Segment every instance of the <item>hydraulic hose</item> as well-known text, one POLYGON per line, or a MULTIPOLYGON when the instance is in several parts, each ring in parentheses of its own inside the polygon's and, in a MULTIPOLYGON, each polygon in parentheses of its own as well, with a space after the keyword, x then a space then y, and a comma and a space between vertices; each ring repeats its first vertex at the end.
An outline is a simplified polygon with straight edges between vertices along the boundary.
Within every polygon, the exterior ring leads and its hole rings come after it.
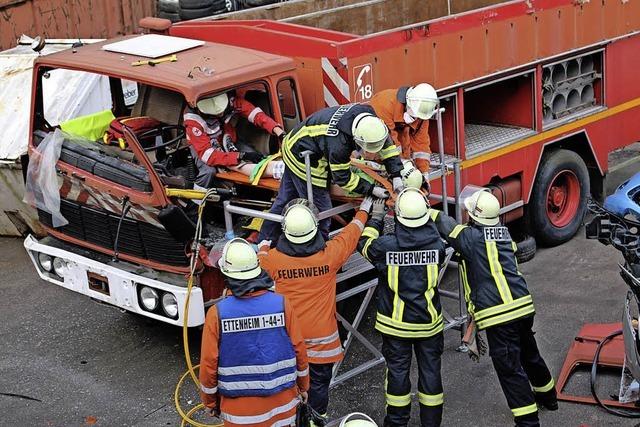
POLYGON ((600 353, 605 344, 612 340, 614 338, 622 334, 622 330, 617 330, 604 338, 598 345, 595 353, 593 363, 591 368, 590 381, 591 394, 598 404, 609 413, 620 417, 631 418, 640 418, 640 412, 632 412, 610 407, 604 404, 597 395, 596 390, 596 380, 598 364, 600 353))
POLYGON ((202 217, 208 196, 216 194, 214 190, 208 190, 203 199, 198 210, 198 216, 194 238, 190 263, 190 271, 187 284, 187 294, 184 306, 184 318, 182 327, 184 355, 188 370, 181 377, 176 385, 174 393, 174 402, 176 409, 182 420, 181 427, 189 425, 196 427, 218 427, 223 425, 223 423, 207 424, 192 419, 192 416, 199 411, 205 409, 205 405, 201 403, 197 405, 185 412, 180 404, 180 391, 186 379, 190 376, 194 385, 200 391, 200 384, 195 371, 200 365, 193 366, 189 349, 188 326, 188 321, 191 292, 193 286, 199 251, 199 246, 202 235, 202 217))

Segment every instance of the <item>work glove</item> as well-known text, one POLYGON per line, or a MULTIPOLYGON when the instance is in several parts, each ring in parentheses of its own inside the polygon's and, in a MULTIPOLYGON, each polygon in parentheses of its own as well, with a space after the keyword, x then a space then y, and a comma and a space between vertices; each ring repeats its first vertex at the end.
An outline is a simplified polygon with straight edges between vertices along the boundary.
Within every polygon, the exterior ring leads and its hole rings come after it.
POLYGON ((373 205, 374 199, 370 196, 368 196, 363 199, 358 210, 366 212, 368 214, 370 214, 373 205))
POLYGON ((383 220, 386 215, 387 211, 387 207, 384 199, 377 199, 373 201, 371 212, 371 217, 372 219, 383 220))
POLYGON ((263 241, 259 242, 257 246, 258 250, 263 247, 271 248, 272 240, 261 240, 263 241))
POLYGON ((265 156, 258 152, 240 152, 239 159, 239 161, 242 161, 256 164, 263 160, 265 156))
POLYGON ((376 198, 381 199, 386 199, 390 197, 390 195, 388 191, 384 188, 383 187, 375 186, 372 191, 371 195, 376 198))
POLYGON ((400 193, 405 187, 401 177, 394 177, 392 181, 393 189, 396 194, 400 193))
POLYGON ((273 128, 273 133, 276 137, 281 138, 283 138, 285 134, 285 132, 283 128, 279 126, 277 126, 273 128))
POLYGON ((431 191, 430 183, 429 178, 429 174, 428 172, 424 172, 423 175, 423 181, 422 188, 429 194, 431 191))
POLYGON ((480 357, 485 354, 486 354, 487 346, 486 344, 480 335, 478 330, 474 321, 472 320, 469 324, 466 332, 463 338, 462 342, 466 345, 468 350, 468 354, 471 360, 475 362, 479 362, 480 357))

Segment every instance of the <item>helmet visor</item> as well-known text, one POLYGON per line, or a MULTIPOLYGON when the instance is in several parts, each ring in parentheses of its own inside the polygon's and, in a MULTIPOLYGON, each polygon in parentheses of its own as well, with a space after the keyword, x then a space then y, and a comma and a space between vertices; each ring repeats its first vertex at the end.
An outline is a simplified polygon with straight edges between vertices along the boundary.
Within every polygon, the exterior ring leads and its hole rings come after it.
POLYGON ((354 140, 358 146, 359 146, 365 151, 371 153, 378 153, 382 149, 384 145, 388 135, 384 135, 386 136, 382 139, 377 141, 366 141, 361 138, 354 136, 354 140))
POLYGON ((439 99, 423 99, 413 98, 407 97, 407 103, 408 111, 411 116, 424 120, 430 119, 435 113, 439 106, 439 99))

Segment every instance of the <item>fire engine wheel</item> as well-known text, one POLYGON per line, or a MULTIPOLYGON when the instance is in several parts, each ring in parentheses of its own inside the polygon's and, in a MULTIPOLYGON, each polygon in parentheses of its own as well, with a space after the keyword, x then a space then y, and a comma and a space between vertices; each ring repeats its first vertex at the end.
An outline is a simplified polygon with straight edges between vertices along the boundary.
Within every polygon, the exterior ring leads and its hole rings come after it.
POLYGON ((587 168, 581 157, 575 152, 561 149, 545 153, 542 158, 534 185, 528 208, 528 213, 531 230, 539 243, 549 246, 554 246, 565 242, 574 236, 580 226, 586 211, 586 203, 589 192, 589 176, 587 168))

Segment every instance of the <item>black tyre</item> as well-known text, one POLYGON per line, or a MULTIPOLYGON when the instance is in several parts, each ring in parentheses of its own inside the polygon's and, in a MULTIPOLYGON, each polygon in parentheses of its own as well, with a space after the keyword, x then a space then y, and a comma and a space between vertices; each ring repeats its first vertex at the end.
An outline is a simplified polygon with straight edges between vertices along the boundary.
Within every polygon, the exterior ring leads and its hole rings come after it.
POLYGON ((188 20, 200 18, 215 15, 213 14, 220 13, 216 9, 212 7, 197 9, 180 9, 179 17, 183 20, 188 20))
POLYGON ((180 9, 198 10, 212 7, 214 3, 218 3, 213 0, 179 0, 179 5, 180 9))
POLYGON ((157 3, 157 8, 158 12, 164 12, 177 15, 179 10, 179 0, 158 0, 157 3))
POLYGON ((527 262, 534 258, 537 250, 537 245, 534 237, 527 235, 521 240, 516 242, 517 248, 515 255, 518 262, 520 264, 527 262))
POLYGON ((180 21, 180 15, 177 13, 171 13, 162 11, 158 11, 158 16, 159 18, 168 19, 172 22, 176 22, 180 21))
POLYGON ((565 242, 574 236, 581 224, 586 211, 586 202, 590 190, 588 170, 583 160, 576 152, 561 149, 548 152, 543 155, 541 161, 527 209, 527 214, 530 230, 540 244, 548 246, 554 246, 565 242))
POLYGON ((256 7, 275 3, 279 0, 244 0, 243 3, 244 3, 246 7, 256 7))

